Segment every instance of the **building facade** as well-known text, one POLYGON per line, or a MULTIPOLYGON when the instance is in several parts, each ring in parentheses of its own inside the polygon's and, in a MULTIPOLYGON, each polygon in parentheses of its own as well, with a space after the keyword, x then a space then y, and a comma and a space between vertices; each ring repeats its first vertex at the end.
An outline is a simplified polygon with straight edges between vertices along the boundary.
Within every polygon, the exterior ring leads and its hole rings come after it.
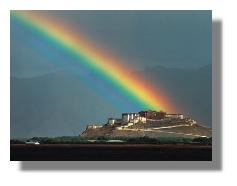
POLYGON ((183 114, 166 114, 165 116, 166 118, 175 119, 184 119, 184 118, 183 114))
POLYGON ((113 118, 108 118, 108 122, 107 123, 108 125, 121 124, 122 120, 123 119, 113 118))
POLYGON ((95 129, 103 127, 102 125, 98 125, 92 124, 93 125, 88 125, 86 129, 95 129))

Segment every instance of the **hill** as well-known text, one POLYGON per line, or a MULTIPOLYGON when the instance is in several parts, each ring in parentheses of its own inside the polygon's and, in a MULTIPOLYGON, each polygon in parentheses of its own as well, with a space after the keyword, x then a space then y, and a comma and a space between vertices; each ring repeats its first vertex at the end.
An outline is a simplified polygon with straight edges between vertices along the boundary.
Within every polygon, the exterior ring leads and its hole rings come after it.
POLYGON ((146 136, 151 138, 166 137, 185 137, 189 138, 208 137, 212 137, 212 132, 211 128, 206 127, 199 124, 195 121, 189 118, 182 118, 184 119, 176 118, 166 118, 162 119, 147 119, 145 123, 140 121, 136 123, 130 123, 132 122, 124 123, 123 122, 110 125, 112 124, 107 123, 102 126, 98 126, 94 125, 88 126, 86 130, 80 135, 83 137, 88 137, 90 138, 102 136, 119 137, 142 137, 146 136))

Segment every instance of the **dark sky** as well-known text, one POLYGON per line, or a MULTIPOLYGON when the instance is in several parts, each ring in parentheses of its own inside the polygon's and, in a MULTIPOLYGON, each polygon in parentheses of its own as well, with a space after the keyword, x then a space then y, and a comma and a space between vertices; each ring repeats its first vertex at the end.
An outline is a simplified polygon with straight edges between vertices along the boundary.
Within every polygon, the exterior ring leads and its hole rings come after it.
MULTIPOLYGON (((168 67, 187 68, 197 68, 211 63, 211 23, 212 19, 211 15, 211 11, 42 11, 42 13, 49 17, 53 17, 66 23, 74 30, 79 30, 89 37, 89 39, 97 44, 110 53, 125 59, 127 63, 132 64, 136 70, 141 70, 146 67, 159 65, 168 67)), ((11 61, 12 65, 11 72, 11 76, 35 76, 57 70, 58 67, 52 65, 45 56, 40 55, 34 50, 22 44, 26 40, 12 29, 11 50, 11 61), (31 63, 34 59, 35 63, 31 63)), ((28 40, 32 39, 29 36, 28 40)))

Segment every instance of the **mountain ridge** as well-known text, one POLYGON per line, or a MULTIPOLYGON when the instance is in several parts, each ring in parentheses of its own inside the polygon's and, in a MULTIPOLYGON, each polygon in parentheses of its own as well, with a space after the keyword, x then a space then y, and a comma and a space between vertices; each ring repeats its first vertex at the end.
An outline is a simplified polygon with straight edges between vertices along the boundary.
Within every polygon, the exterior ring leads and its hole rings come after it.
MULTIPOLYGON (((102 123, 107 116, 117 117, 114 113, 119 113, 123 112, 112 105, 89 88, 83 85, 84 82, 74 75, 63 71, 58 71, 37 77, 23 78, 11 77, 11 136, 15 137, 44 136, 74 135, 80 133, 87 124, 91 123, 102 123), (89 106, 93 103, 99 105, 104 105, 104 108, 99 109, 89 106), (91 101, 86 98, 91 96, 91 101), (93 113, 93 119, 89 114, 93 113), (84 105, 81 109, 80 105, 84 105), (78 100, 80 96, 82 99, 78 100)), ((202 90, 200 96, 207 95, 208 98, 203 101, 208 103, 205 105, 196 105, 195 108, 189 106, 194 104, 191 96, 196 95, 194 91, 189 91, 192 86, 186 91, 189 96, 180 96, 182 92, 178 86, 172 86, 172 82, 178 82, 183 71, 175 73, 175 77, 173 71, 166 67, 157 69, 152 68, 148 71, 140 71, 143 75, 153 83, 161 84, 165 84, 164 89, 168 92, 178 92, 174 96, 180 99, 173 102, 178 105, 180 100, 182 104, 189 105, 186 109, 187 111, 191 110, 190 114, 181 110, 180 112, 195 119, 204 123, 210 126, 210 125, 206 118, 202 121, 203 110, 205 112, 207 104, 207 111, 210 112, 211 108, 210 102, 205 101, 212 98, 207 87, 211 85, 211 78, 209 77, 211 74, 211 64, 207 68, 201 68, 195 70, 196 74, 194 80, 196 83, 207 77, 208 79, 203 86, 199 86, 202 90), (188 104, 184 103, 187 97, 188 97, 188 104), (198 76, 203 76, 199 81, 198 76), (161 74, 157 71, 163 71, 161 74)), ((189 75, 194 73, 187 72, 180 78, 185 80, 185 81, 190 80, 189 75)), ((192 85, 192 82, 185 82, 184 85, 188 84, 192 85)), ((203 113, 205 115, 212 116, 207 113, 203 113)), ((169 97, 173 97, 172 93, 169 97)))

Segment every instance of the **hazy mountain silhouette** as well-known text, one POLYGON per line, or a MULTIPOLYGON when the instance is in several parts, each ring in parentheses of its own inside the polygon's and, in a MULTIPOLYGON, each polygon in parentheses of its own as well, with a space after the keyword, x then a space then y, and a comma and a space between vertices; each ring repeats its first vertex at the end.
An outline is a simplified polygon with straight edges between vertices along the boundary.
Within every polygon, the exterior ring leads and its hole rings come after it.
POLYGON ((167 68, 159 66, 153 67, 147 67, 142 73, 153 83, 165 90, 168 95, 167 95, 180 112, 195 119, 200 122, 208 126, 212 126, 212 72, 211 68, 212 68, 211 64, 197 69, 187 69, 167 68))
POLYGON ((25 79, 11 78, 11 136, 14 137, 37 136, 49 136, 72 135, 77 135, 84 130, 87 124, 97 122, 105 122, 108 116, 113 116, 114 113, 121 113, 119 111, 104 99, 97 94, 96 91, 92 91, 77 77, 71 74, 63 72, 59 72, 50 74, 39 77, 29 78, 25 79))
MULTIPOLYGON (((77 135, 82 132, 87 124, 106 121, 108 117, 115 116, 114 113, 120 115, 122 111, 111 104, 106 98, 99 95, 86 86, 80 79, 72 74, 61 71, 39 77, 29 78, 19 78, 11 77, 11 137, 49 136, 72 135, 77 135)), ((166 90, 168 96, 171 100, 179 109, 179 111, 211 127, 211 65, 198 69, 191 70, 187 69, 164 68, 160 66, 147 68, 140 73, 144 74, 149 80, 166 90)))

